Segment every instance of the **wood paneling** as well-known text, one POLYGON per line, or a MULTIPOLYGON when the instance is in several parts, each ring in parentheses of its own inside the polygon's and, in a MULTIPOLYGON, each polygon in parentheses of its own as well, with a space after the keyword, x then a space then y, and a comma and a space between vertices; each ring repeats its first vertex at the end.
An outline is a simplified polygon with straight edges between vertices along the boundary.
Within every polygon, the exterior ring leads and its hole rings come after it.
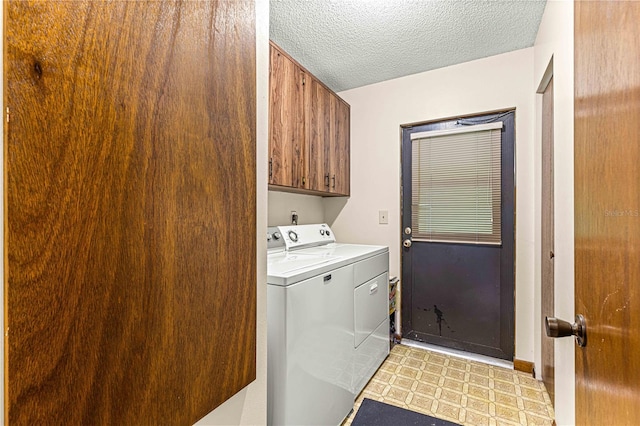
POLYGON ((103 2, 83 1, 31 2, 12 0, 5 2, 5 104, 10 110, 5 147, 6 193, 6 418, 9 424, 191 424, 255 379, 256 302, 255 189, 255 15, 253 1, 167 2, 103 2), (245 237, 237 248, 239 229, 245 237))
POLYGON ((553 108, 554 104, 553 79, 551 79, 543 93, 542 108, 542 190, 541 257, 541 328, 542 332, 541 341, 541 352, 542 356, 541 369, 541 376, 552 402, 555 401, 555 380, 554 339, 546 336, 545 317, 555 317, 554 308, 554 186, 554 152, 553 108))
POLYGON ((587 345, 576 350, 576 423, 582 425, 637 425, 640 418, 640 364, 637 360, 640 352, 640 213, 640 57, 640 2, 578 1, 575 5, 575 312, 585 315, 587 327, 587 345))

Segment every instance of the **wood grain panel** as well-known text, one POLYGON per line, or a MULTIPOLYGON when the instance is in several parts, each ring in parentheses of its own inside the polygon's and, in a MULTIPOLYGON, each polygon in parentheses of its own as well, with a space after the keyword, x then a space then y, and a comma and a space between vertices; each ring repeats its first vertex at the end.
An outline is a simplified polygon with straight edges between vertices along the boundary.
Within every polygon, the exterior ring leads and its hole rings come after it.
POLYGON ((6 188, 6 418, 10 424, 191 424, 255 379, 256 252, 255 241, 255 16, 253 1, 170 2, 97 2, 87 1, 31 2, 12 0, 5 2, 5 103, 10 109, 5 152, 6 188), (240 228, 246 237, 240 250, 234 249, 240 228))
POLYGON ((296 188, 304 188, 306 184, 307 157, 305 135, 304 86, 305 72, 291 59, 272 43, 270 47, 270 89, 269 128, 270 184, 288 186, 296 188))
POLYGON ((330 157, 329 172, 331 176, 331 184, 330 191, 335 194, 346 195, 350 195, 350 106, 336 96, 331 96, 332 114, 332 132, 330 142, 330 157))
POLYGON ((542 108, 542 208, 541 241, 541 327, 542 331, 541 344, 542 363, 541 368, 541 376, 552 402, 555 401, 555 374, 554 339, 546 336, 544 321, 546 317, 555 317, 554 298, 554 198, 554 159, 553 152, 554 146, 553 111, 553 79, 551 79, 543 93, 542 108))
POLYGON ((328 125, 328 134, 325 139, 324 154, 324 170, 327 176, 328 187, 327 188, 327 192, 334 193, 336 188, 336 174, 334 169, 337 159, 333 158, 333 155, 337 147, 337 111, 338 107, 337 103, 337 99, 330 91, 328 98, 329 110, 329 114, 326 120, 328 125))
POLYGON ((330 192, 330 180, 328 164, 330 155, 331 119, 331 92, 327 89, 317 80, 308 76, 305 85, 306 85, 305 106, 307 113, 308 120, 307 124, 308 128, 309 158, 309 188, 313 190, 330 192))
POLYGON ((534 363, 527 361, 517 359, 513 359, 513 366, 514 370, 523 372, 528 373, 533 375, 534 373, 534 363))
POLYGON ((637 361, 640 350, 640 200, 640 89, 640 2, 578 1, 575 5, 575 311, 584 315, 587 323, 587 346, 576 349, 576 423, 582 425, 637 425, 640 418, 640 365, 637 361))

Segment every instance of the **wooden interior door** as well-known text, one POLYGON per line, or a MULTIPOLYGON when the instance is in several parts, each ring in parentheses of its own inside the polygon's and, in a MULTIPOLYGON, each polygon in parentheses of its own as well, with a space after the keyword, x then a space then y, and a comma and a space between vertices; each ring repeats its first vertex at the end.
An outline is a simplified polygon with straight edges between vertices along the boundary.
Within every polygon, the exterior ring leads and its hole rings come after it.
POLYGON ((585 348, 576 348, 576 423, 580 425, 637 425, 640 418, 640 264, 640 56, 640 2, 578 1, 575 5, 575 312, 585 315, 587 327, 587 342, 585 348))
POLYGON ((542 367, 541 375, 552 402, 555 400, 554 343, 553 339, 546 336, 544 324, 545 317, 554 317, 554 192, 554 159, 553 152, 554 148, 553 113, 553 79, 552 77, 543 93, 542 103, 542 204, 541 245, 541 313, 542 335, 541 339, 542 367))
POLYGON ((28 1, 5 1, 5 104, 7 108, 5 171, 6 218, 5 249, 6 420, 10 424, 99 425, 192 424, 255 379, 256 320, 255 13, 253 1, 161 2, 28 1), (238 230, 243 231, 242 247, 237 248, 238 230))

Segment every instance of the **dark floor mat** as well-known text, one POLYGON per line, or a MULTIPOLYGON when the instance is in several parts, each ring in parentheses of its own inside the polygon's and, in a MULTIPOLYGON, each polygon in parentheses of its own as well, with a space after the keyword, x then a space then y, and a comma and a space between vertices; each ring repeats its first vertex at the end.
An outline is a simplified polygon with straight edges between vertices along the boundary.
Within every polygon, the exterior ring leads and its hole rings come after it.
POLYGON ((426 415, 380 402, 365 398, 362 403, 352 422, 352 426, 402 426, 409 425, 432 426, 461 426, 456 423, 436 418, 426 415))

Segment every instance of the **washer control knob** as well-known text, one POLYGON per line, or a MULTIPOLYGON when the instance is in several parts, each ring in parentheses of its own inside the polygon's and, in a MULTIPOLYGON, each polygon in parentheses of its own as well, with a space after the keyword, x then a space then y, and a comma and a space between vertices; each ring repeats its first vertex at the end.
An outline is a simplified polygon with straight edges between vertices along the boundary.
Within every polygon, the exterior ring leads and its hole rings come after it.
POLYGON ((330 232, 331 231, 327 230, 325 231, 327 236, 330 236, 330 232))
POLYGON ((267 233, 267 240, 268 242, 272 240, 272 235, 269 233, 267 233))
POLYGON ((282 236, 281 236, 280 232, 275 232, 273 235, 274 240, 278 240, 281 239, 282 236))
POLYGON ((324 236, 325 235, 325 231, 324 229, 320 229, 320 235, 324 236))
POLYGON ((298 236, 296 232, 294 231, 290 231, 289 230, 288 235, 292 242, 297 242, 298 240, 298 236))

